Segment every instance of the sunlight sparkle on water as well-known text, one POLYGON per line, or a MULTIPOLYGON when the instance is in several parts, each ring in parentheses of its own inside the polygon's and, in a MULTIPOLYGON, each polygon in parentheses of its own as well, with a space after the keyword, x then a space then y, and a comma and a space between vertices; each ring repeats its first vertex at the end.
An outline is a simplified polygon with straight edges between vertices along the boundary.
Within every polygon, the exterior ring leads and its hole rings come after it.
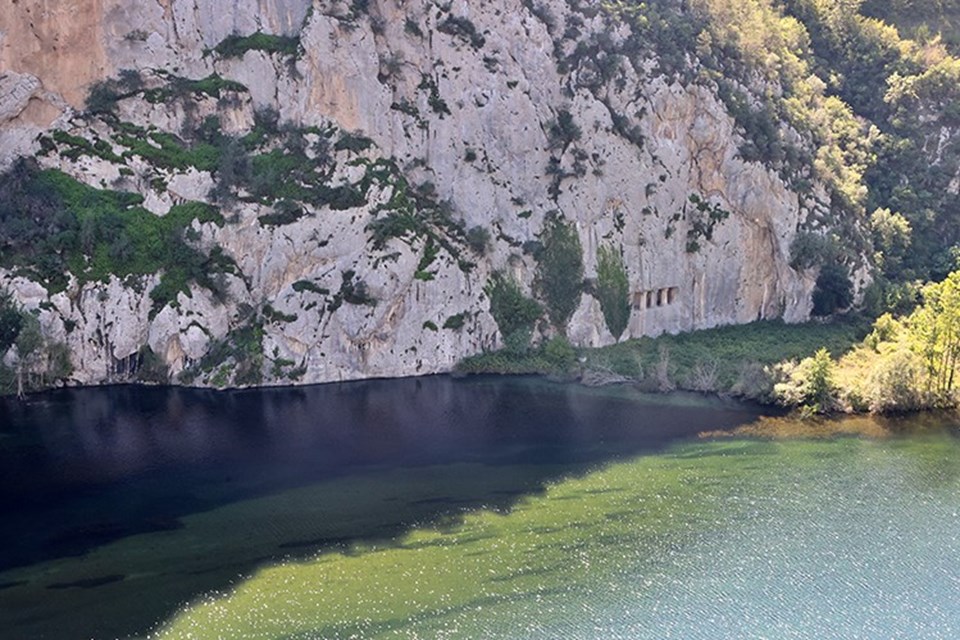
POLYGON ((960 497, 960 448, 951 437, 878 443, 853 439, 830 442, 715 442, 679 447, 664 455, 646 456, 553 485, 544 496, 527 499, 507 515, 478 511, 450 530, 416 530, 394 544, 355 548, 346 553, 264 569, 226 595, 185 608, 156 638, 214 638, 232 634, 247 638, 569 638, 586 640, 596 638, 841 638, 862 637, 955 638, 960 629, 960 563, 958 504, 960 497))

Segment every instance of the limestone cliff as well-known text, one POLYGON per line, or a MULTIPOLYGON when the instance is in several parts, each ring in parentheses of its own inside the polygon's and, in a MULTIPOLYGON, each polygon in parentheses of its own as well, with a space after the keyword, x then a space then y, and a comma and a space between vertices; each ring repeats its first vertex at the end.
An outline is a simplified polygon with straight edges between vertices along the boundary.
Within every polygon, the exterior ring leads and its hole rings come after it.
MULTIPOLYGON (((97 383, 135 376, 148 346, 175 381, 210 385, 302 383, 447 371, 460 359, 501 343, 483 288, 495 271, 508 273, 530 292, 536 267, 532 249, 550 211, 572 222, 581 238, 587 280, 595 277, 598 248, 609 245, 622 252, 630 279, 632 315, 625 338, 779 317, 794 322, 808 318, 814 277, 790 268, 790 246, 814 202, 828 201, 821 185, 813 185, 814 198, 800 198, 775 169, 741 158, 742 134, 709 81, 693 82, 658 70, 656 52, 637 57, 614 53, 632 34, 617 18, 578 2, 372 0, 354 3, 304 0, 71 0, 19 0, 0 9, 0 165, 24 154, 95 189, 142 194, 140 207, 159 217, 186 203, 214 204, 217 216, 191 218, 184 229, 194 250, 218 257, 217 287, 193 281, 166 299, 155 293, 165 274, 86 277, 73 272, 64 286, 53 286, 29 270, 8 265, 0 280, 27 309, 35 309, 47 339, 68 344, 77 383, 97 383), (729 213, 705 234, 691 197, 729 213), (235 166, 223 158, 239 149, 246 153, 247 183, 229 182, 235 166), (84 111, 90 89, 106 91, 110 106, 84 111), (218 150, 212 159, 194 157, 203 137, 218 150), (487 248, 466 238, 472 228, 490 235, 487 248), (311 170, 285 165, 283 158, 301 158, 311 170), (256 371, 238 374, 240 359, 256 371)), ((586 292, 566 331, 575 344, 596 346, 613 343, 597 301, 586 292)))

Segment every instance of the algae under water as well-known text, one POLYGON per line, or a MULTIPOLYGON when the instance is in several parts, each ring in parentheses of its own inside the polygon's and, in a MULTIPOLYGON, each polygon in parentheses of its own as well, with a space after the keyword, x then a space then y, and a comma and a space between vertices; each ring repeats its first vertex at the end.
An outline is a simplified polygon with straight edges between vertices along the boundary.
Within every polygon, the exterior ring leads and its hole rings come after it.
POLYGON ((859 440, 766 442, 725 441, 683 445, 551 485, 544 495, 527 499, 506 514, 479 511, 450 529, 420 528, 392 544, 363 546, 261 570, 222 596, 211 596, 182 610, 155 638, 731 638, 955 638, 960 630, 960 451, 952 435, 881 442, 859 440))
POLYGON ((220 395, 180 390, 98 390, 50 395, 28 410, 0 403, 1 439, 0 628, 15 638, 298 639, 375 638, 954 638, 960 631, 960 445, 951 418, 839 424, 836 432, 886 433, 885 439, 852 437, 775 439, 754 437, 757 412, 750 407, 692 396, 649 397, 626 388, 593 390, 523 378, 455 380, 438 378, 220 395), (695 434, 716 429, 748 435, 699 440, 695 434))

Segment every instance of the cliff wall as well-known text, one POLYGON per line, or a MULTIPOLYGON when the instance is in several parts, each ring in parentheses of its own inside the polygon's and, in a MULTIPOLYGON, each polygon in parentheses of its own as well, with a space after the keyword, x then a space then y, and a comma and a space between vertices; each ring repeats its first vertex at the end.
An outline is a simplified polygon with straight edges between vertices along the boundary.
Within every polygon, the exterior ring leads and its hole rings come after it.
MULTIPOLYGON (((37 314, 45 337, 68 346, 77 383, 136 379, 148 347, 174 381, 209 385, 303 383, 448 371, 461 358, 502 344, 484 289, 494 273, 507 273, 530 293, 536 273, 536 245, 547 215, 559 215, 577 229, 588 281, 596 277, 597 250, 607 245, 622 253, 630 282, 631 319, 623 338, 777 318, 798 322, 809 317, 814 278, 790 267, 790 247, 810 207, 773 168, 741 158, 742 135, 712 85, 660 72, 656 55, 626 55, 631 28, 617 18, 575 2, 502 0, 480 3, 383 0, 349 3, 300 0, 80 0, 69 2, 23 0, 0 7, 0 164, 9 168, 21 154, 98 190, 140 193, 143 209, 161 217, 188 203, 212 204, 220 217, 192 219, 184 229, 193 250, 218 257, 217 286, 192 281, 167 300, 156 294, 165 274, 70 275, 67 284, 56 287, 26 267, 9 264, 0 273, 0 283, 37 314), (306 177, 290 178, 296 167, 267 177, 271 159, 302 158, 312 169, 306 177), (200 148, 204 123, 216 125, 213 160, 193 161, 188 152, 200 148), (84 112, 86 96, 97 86, 110 88, 111 108, 84 112), (697 200, 728 214, 705 229, 697 200), (246 155, 242 181, 229 181, 237 164, 224 158, 241 147, 246 155), (464 232, 475 229, 490 242, 470 244, 464 232), (161 152, 166 144, 187 153, 175 161, 161 152)), ((586 291, 565 332, 576 345, 612 344, 598 301, 586 291)))

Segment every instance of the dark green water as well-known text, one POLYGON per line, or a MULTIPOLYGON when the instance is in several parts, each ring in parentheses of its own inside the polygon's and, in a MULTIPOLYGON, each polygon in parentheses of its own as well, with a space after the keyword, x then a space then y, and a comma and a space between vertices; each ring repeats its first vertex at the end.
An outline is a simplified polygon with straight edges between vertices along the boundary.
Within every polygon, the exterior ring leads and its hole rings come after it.
POLYGON ((590 390, 526 379, 458 380, 436 378, 224 395, 176 390, 116 389, 50 394, 25 407, 0 403, 0 543, 0 629, 4 638, 698 638, 953 638, 960 635, 960 456, 955 424, 896 424, 900 435, 881 440, 853 438, 783 441, 695 439, 696 432, 746 425, 758 416, 750 407, 687 396, 647 397, 626 389, 590 390))

